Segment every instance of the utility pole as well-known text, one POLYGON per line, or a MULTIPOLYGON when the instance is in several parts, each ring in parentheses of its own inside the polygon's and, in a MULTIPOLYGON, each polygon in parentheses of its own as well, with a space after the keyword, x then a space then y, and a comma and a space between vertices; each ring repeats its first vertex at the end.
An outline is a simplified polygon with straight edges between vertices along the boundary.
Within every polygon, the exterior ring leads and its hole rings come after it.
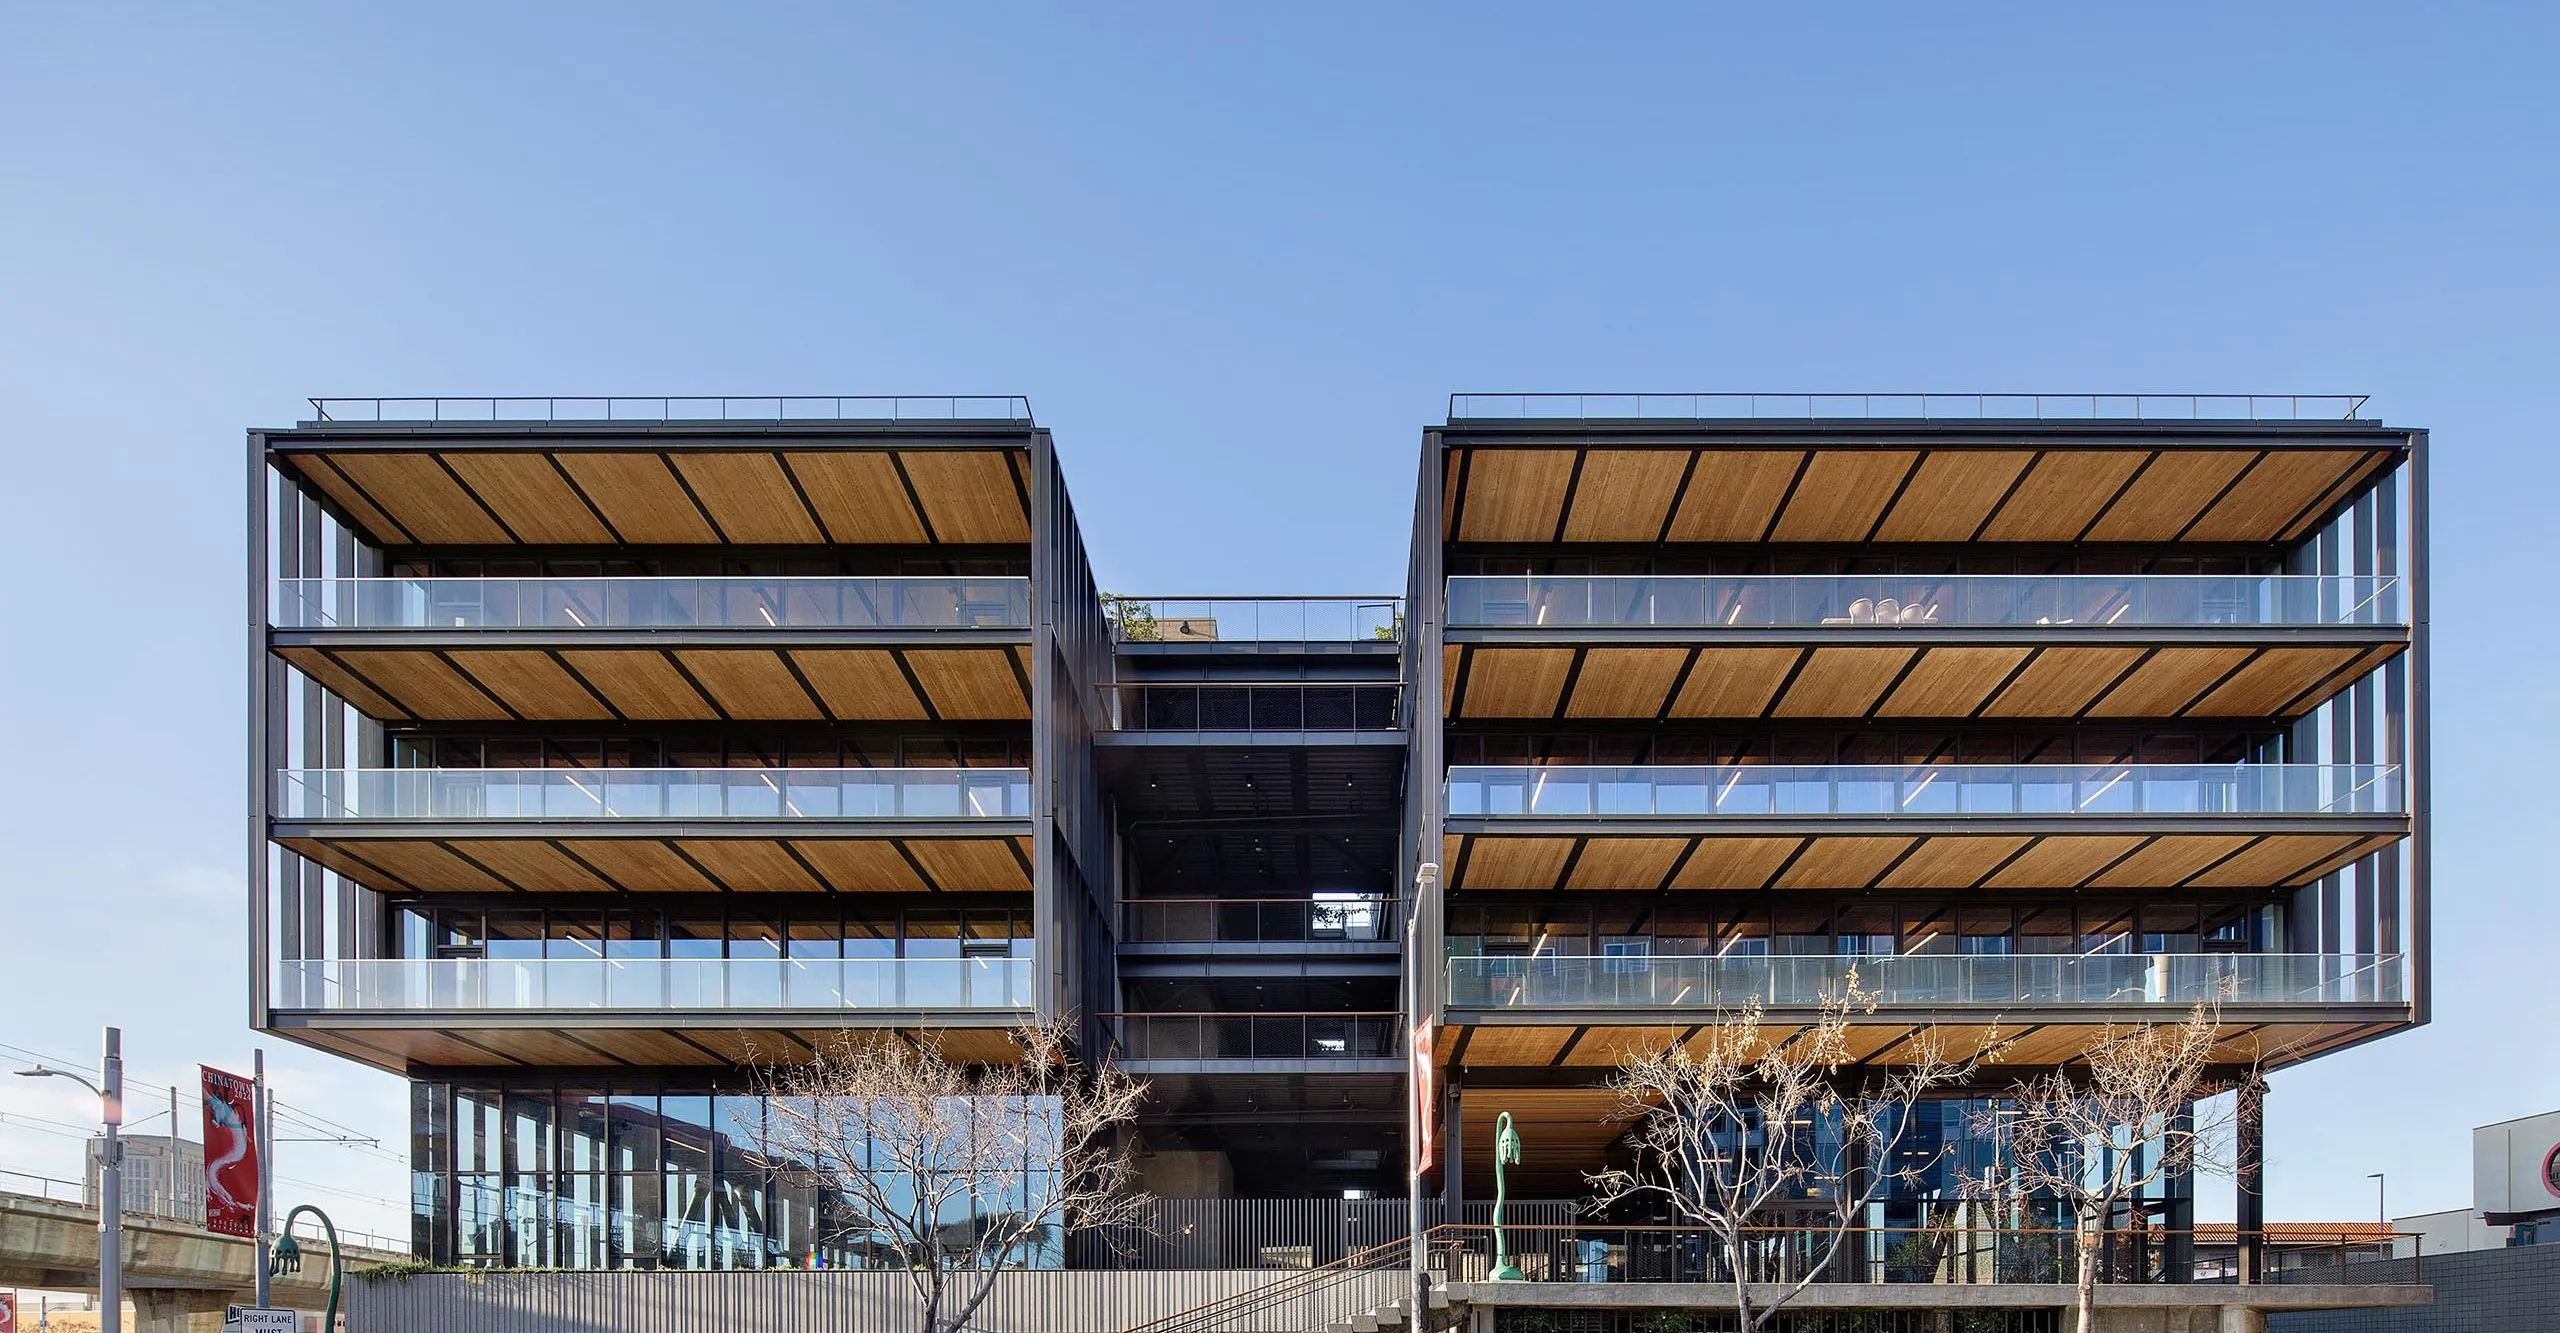
POLYGON ((179 1197, 180 1157, 180 1122, 178 1116, 178 1090, 174 1081, 169 1088, 169 1122, 165 1163, 167 1186, 165 1215, 174 1220, 180 1219, 179 1197))

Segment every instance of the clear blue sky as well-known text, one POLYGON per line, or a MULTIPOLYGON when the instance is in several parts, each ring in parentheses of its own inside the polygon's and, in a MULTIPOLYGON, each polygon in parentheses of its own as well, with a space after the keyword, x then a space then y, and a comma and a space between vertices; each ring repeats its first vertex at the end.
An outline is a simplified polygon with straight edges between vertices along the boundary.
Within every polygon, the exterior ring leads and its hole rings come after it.
MULTIPOLYGON (((7 452, 0 790, 0 1043, 79 1055, 117 1021, 146 1073, 243 1062, 243 427, 291 422, 308 394, 1018 392, 1056 432, 1105 583, 1136 591, 1363 591, 1399 587, 1417 439, 1452 390, 1813 388, 2367 392, 2386 418, 2436 430, 2439 1012, 2435 1026, 2282 1077, 2271 1101, 2273 1217, 2370 1217, 2372 1170, 2389 1171, 2394 1212, 2466 1204, 2469 1126, 2560 1105, 2549 767, 2560 752, 2551 579, 2559 109, 2550 7, 2376 6, 1881 7, 1176 5, 686 7, 439 5, 0 8, 0 444, 7 452)), ((398 1085, 315 1056, 283 1054, 285 1096, 402 1142, 398 1085)), ((399 1199, 402 1169, 386 1156, 291 1148, 286 1173, 399 1199)), ((71 1170, 71 1142, 0 1121, 0 1166, 71 1170)), ((78 1118, 78 1103, 8 1080, 0 1114, 78 1118)))

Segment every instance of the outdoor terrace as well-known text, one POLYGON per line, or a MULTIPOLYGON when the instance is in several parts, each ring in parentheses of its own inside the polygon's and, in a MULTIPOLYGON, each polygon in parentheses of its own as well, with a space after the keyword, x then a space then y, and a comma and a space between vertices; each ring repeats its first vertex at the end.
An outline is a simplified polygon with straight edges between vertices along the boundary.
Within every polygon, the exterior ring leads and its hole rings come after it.
POLYGON ((426 892, 593 891, 713 892, 1028 891, 1031 781, 1027 770, 1002 768, 414 769, 281 771, 271 832, 276 842, 377 890, 426 892))
POLYGON ((2194 953, 2153 955, 2094 952, 2044 955, 1887 954, 1883 955, 1534 955, 1453 956, 1447 960, 1447 1005, 1453 1010, 1516 1008, 1539 1010, 1687 1010, 1706 1014, 1757 1003, 1771 1010, 1810 1010, 1851 988, 1883 1009, 1983 1008, 2007 1011, 2079 1006, 2186 1009, 2211 1000, 2232 1011, 2270 1006, 2406 1005, 2408 960, 2402 955, 2194 953))
POLYGON ((1452 889, 1861 889, 2266 887, 2299 885, 2408 836, 2400 769, 2390 765, 1745 765, 1453 767, 1448 773, 1445 859, 1452 889))

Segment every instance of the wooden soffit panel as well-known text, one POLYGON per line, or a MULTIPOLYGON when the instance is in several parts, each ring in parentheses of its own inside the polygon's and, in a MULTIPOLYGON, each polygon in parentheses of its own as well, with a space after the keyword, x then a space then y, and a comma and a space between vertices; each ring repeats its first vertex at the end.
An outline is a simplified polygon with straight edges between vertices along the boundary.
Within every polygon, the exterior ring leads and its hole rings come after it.
POLYGON ((1012 453, 1000 451, 916 451, 901 452, 898 460, 914 490, 935 540, 947 543, 1019 543, 1030 541, 1029 515, 1012 453))
POLYGON ((1460 715, 1469 718, 1541 718, 1554 716, 1575 656, 1570 648, 1478 648, 1474 649, 1465 666, 1465 688, 1458 702, 1460 715))
POLYGON ((1660 715, 1691 651, 1679 647, 1649 648, 1602 647, 1587 649, 1564 714, 1573 718, 1622 718, 1649 719, 1660 715))
POLYGON ((616 535, 604 525, 549 455, 534 453, 454 452, 441 456, 463 483, 502 520, 507 530, 522 542, 553 545, 601 545, 616 542, 616 535))
POLYGON ((1458 536, 1461 541, 1510 542, 1541 542, 1554 540, 1577 455, 1571 450, 1472 450, 1458 518, 1458 536))
POLYGON ((1564 522, 1563 539, 1568 542, 1651 542, 1659 538, 1692 455, 1660 450, 1593 450, 1585 456, 1573 489, 1573 498, 1564 522))

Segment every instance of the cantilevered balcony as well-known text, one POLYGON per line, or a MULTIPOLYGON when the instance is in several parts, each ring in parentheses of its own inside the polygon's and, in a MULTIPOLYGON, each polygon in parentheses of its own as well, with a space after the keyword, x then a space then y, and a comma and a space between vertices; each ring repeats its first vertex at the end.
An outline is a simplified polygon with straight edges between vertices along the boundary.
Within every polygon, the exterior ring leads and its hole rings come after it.
POLYGON ((1834 888, 2144 888, 2297 885, 2408 835, 2400 768, 2390 765, 1920 764, 1893 766, 1568 766, 1454 767, 1448 774, 1447 856, 1454 887, 1499 889, 1834 888))
POLYGON ((1455 627, 1751 629, 1863 626, 1874 630, 2030 626, 2059 630, 2206 626, 2285 627, 2407 624, 2403 580, 2388 577, 2299 575, 2121 575, 1657 576, 1462 576, 1449 579, 1448 625, 1455 627))
POLYGON ((2404 955, 2074 953, 2042 955, 1981 955, 1459 956, 1448 959, 1447 1003, 1451 1009, 1730 1011, 1754 1002, 1770 1010, 1811 1009, 1851 989, 1881 1009, 1987 1008, 2013 1014, 2051 1008, 2189 1007, 2211 1000, 2232 1011, 2278 1006, 2400 1005, 2408 1002, 2404 955))
POLYGON ((2207 999, 2218 1002, 2217 1060, 2282 1066, 2410 1021, 2409 958, 2401 954, 2086 954, 2047 955, 1459 956, 1447 959, 1442 1050, 1470 1068, 1469 1085, 1545 1075, 1557 1065, 1602 1071, 1628 1055, 1696 1040, 1701 1025, 1757 1006, 1781 1034, 1813 1019, 1827 997, 1846 993, 1853 971, 1858 992, 1840 1054, 1844 1061, 1873 1065, 1907 1064, 1932 1047, 1955 1059, 1986 1054, 2015 1069, 2066 1063, 2124 1024, 2178 1020, 2207 999))
POLYGON ((279 773, 271 835, 280 843, 375 888, 422 891, 594 890, 691 891, 1020 891, 1029 889, 1030 774, 1014 768, 854 769, 814 768, 564 769, 560 768, 289 770, 279 773))
POLYGON ((877 577, 557 577, 553 578, 348 578, 279 580, 275 626, 294 629, 670 629, 707 628, 968 629, 1027 628, 1031 622, 1028 578, 877 577))
POLYGON ((1831 718, 2298 717, 2409 646, 2405 581, 2393 577, 2281 575, 1858 576, 1454 576, 1447 587, 1453 717, 1831 718))
POLYGON ((1458 816, 1689 818, 1806 817, 1894 818, 1924 816, 2241 815, 2398 814, 2402 811, 2399 768, 2388 765, 2253 764, 1747 765, 1576 766, 1546 765, 1459 767, 1450 769, 1448 814, 1458 816))
POLYGON ((1030 771, 1016 768, 478 768, 399 768, 351 770, 287 770, 281 773, 276 817, 293 821, 606 820, 1010 820, 1030 817, 1030 771))
POLYGON ((1032 1006, 1032 959, 1006 958, 835 959, 831 958, 743 959, 598 958, 590 959, 416 959, 281 961, 273 964, 279 1008, 348 1013, 707 1013, 717 1011, 811 1011, 830 1020, 883 1015, 927 1015, 950 1011, 1022 1011, 1032 1006))
POLYGON ((279 580, 269 639, 278 655, 375 717, 429 721, 1028 720, 1030 580, 1013 577, 616 577, 612 578, 356 578, 279 580))
POLYGON ((964 1060, 1003 1061, 1017 1054, 1007 1030, 1023 1022, 1036 1006, 1034 960, 1021 957, 901 959, 699 959, 603 958, 280 960, 269 963, 274 1025, 309 1043, 400 1073, 414 1065, 503 1067, 520 1064, 567 1067, 718 1066, 786 1059, 844 1040, 846 1030, 894 1031, 964 1060))

